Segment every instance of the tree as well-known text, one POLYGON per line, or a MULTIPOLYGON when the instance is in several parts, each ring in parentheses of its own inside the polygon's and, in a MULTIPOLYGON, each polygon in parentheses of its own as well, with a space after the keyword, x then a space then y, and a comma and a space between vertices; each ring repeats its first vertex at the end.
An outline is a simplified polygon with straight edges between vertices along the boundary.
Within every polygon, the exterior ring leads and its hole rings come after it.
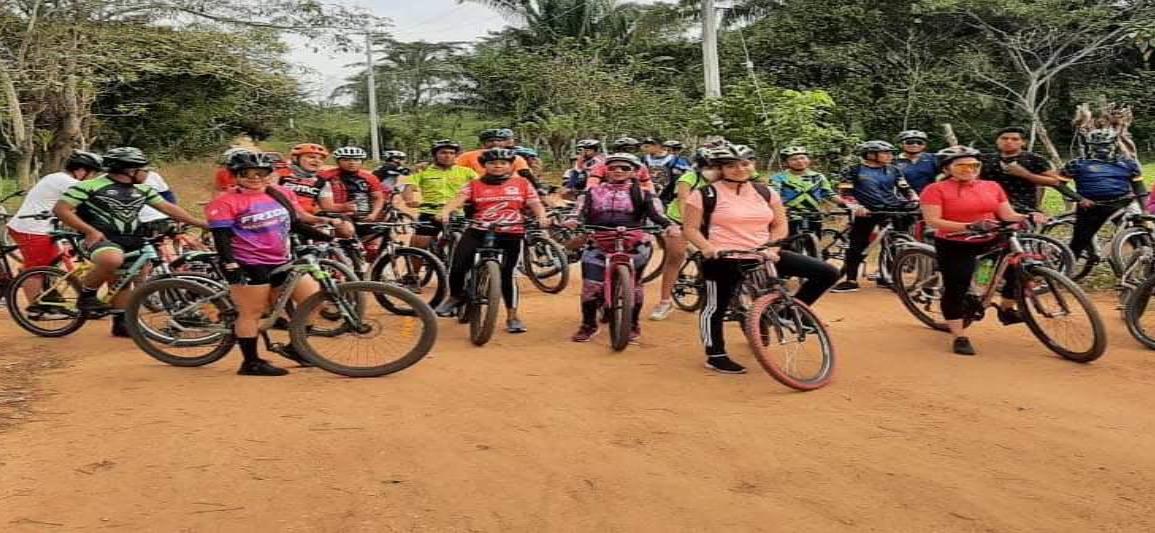
MULTIPOLYGON (((383 36, 374 42, 375 47, 379 47, 380 52, 375 50, 375 72, 380 84, 388 86, 383 90, 378 88, 379 104, 384 102, 379 97, 386 96, 385 103, 394 103, 399 112, 405 107, 412 112, 448 91, 448 87, 460 76, 459 64, 456 60, 466 43, 460 42, 400 42, 383 36)), ((367 101, 365 63, 355 63, 364 70, 349 78, 349 83, 337 89, 335 95, 353 95, 356 102, 367 101)))

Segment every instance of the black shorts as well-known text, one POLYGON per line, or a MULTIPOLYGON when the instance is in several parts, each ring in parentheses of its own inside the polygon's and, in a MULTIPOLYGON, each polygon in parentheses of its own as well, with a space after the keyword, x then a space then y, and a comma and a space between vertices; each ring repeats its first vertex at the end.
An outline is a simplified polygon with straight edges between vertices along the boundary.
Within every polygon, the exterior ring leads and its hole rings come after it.
POLYGON ((143 238, 138 236, 119 235, 109 236, 91 246, 86 247, 85 252, 90 257, 94 257, 106 251, 119 251, 123 254, 134 252, 144 247, 145 243, 143 238))
POLYGON ((416 221, 424 223, 415 228, 414 235, 431 237, 435 238, 440 235, 444 228, 443 224, 437 215, 426 213, 420 213, 416 221))
POLYGON ((248 265, 240 264, 245 279, 239 284, 249 286, 270 285, 273 289, 282 286, 286 281, 290 270, 286 269, 275 273, 273 272, 285 265, 248 265))

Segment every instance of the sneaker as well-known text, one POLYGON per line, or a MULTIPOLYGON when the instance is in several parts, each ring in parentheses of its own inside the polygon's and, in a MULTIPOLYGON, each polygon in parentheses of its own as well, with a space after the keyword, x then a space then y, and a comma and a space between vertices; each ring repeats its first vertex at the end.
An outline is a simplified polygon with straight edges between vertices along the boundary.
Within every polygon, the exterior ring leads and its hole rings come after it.
POLYGON ((124 338, 132 338, 128 332, 123 320, 119 320, 113 319, 111 329, 111 334, 113 337, 124 338))
POLYGON ((1000 322, 1004 325, 1011 325, 1023 323, 1024 319, 1021 312, 1016 309, 1012 309, 1008 310, 1001 307, 997 307, 997 316, 1000 322))
POLYGON ((952 350, 955 354, 967 356, 972 356, 976 354, 975 350, 967 337, 958 337, 954 339, 952 350))
POLYGON ((629 344, 640 345, 640 338, 641 334, 640 327, 634 326, 631 330, 629 335, 628 342, 629 344))
POLYGON ((575 334, 571 338, 572 341, 581 343, 588 342, 601 331, 598 326, 590 326, 583 324, 575 334))
POLYGON ((855 281, 846 280, 835 285, 830 291, 834 293, 840 293, 857 292, 859 289, 859 284, 855 281))
POLYGON ((674 306, 672 301, 660 301, 655 307, 650 315, 649 319, 655 321, 660 321, 665 319, 672 313, 674 306))
POLYGON ((277 367, 262 359, 255 359, 257 360, 243 362, 237 373, 238 375, 257 376, 281 376, 286 375, 290 372, 282 368, 277 367))
POLYGON ((716 356, 708 357, 704 367, 720 373, 729 374, 743 374, 747 372, 745 367, 733 361, 727 355, 716 356))
POLYGON ((283 316, 279 316, 274 322, 272 329, 279 330, 289 330, 289 320, 283 316))
POLYGON ((449 318, 457 316, 457 310, 460 303, 457 299, 451 297, 439 305, 435 310, 436 315, 443 318, 449 318))
MULTIPOLYGON (((796 314, 787 309, 782 309, 777 314, 777 320, 780 325, 790 331, 795 333, 798 325, 795 321, 794 316, 796 314)), ((809 334, 813 334, 817 333, 818 329, 809 316, 798 314, 799 319, 798 322, 800 323, 802 332, 809 334)))
POLYGON ((82 311, 89 312, 102 312, 107 311, 111 308, 107 303, 103 302, 96 294, 83 294, 82 292, 77 301, 77 308, 82 311))
POLYGON ((517 319, 512 319, 507 321, 506 332, 513 334, 518 334, 527 332, 527 328, 521 320, 517 319))

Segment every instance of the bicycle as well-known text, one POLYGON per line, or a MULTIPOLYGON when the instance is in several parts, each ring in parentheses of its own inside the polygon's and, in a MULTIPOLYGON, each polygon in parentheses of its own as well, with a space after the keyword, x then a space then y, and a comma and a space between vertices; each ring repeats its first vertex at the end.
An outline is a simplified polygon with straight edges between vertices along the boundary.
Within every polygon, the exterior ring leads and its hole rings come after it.
MULTIPOLYGON (((623 351, 629 343, 630 336, 633 326, 633 312, 640 287, 635 285, 635 276, 634 257, 627 249, 627 241, 636 237, 630 232, 647 232, 660 231, 661 228, 650 226, 634 228, 615 226, 584 225, 584 229, 591 232, 591 238, 596 246, 606 252, 603 285, 603 314, 607 319, 610 331, 611 347, 614 351, 623 351)), ((643 243, 639 241, 634 248, 643 243)))
POLYGON ((5 258, 9 258, 18 262, 23 262, 23 259, 19 252, 19 246, 13 247, 13 243, 9 241, 10 237, 6 229, 7 220, 14 216, 7 211, 3 204, 14 198, 20 197, 25 195, 27 192, 21 189, 17 189, 0 198, 0 226, 5 226, 0 228, 0 247, 4 248, 3 254, 5 258))
MULTIPOLYGON (((287 346, 270 340, 268 333, 279 319, 288 318, 290 345, 309 363, 330 372, 350 377, 373 377, 391 374, 412 366, 428 354, 436 340, 437 327, 432 308, 407 290, 386 283, 366 281, 339 282, 322 264, 329 244, 312 244, 300 248, 294 261, 277 269, 274 274, 287 272, 287 277, 268 315, 262 319, 259 330, 267 350, 285 356, 287 346), (321 289, 290 310, 292 294, 298 283, 307 275, 318 282, 321 289), (403 317, 371 304, 382 298, 401 301, 415 312, 403 317), (401 355, 368 355, 374 348, 385 350, 401 355)), ((156 360, 175 366, 190 367, 207 365, 224 357, 236 342, 233 325, 238 314, 227 287, 193 282, 187 279, 175 278, 147 282, 135 291, 126 308, 126 323, 129 334, 140 349, 156 360), (144 303, 153 297, 162 297, 169 303, 163 309, 153 310, 144 303)))
POLYGON ((799 391, 815 390, 828 384, 833 376, 836 357, 834 346, 825 326, 810 307, 794 298, 787 289, 785 281, 778 276, 774 263, 760 252, 780 246, 782 242, 771 242, 750 250, 727 250, 718 252, 718 258, 755 256, 759 259, 743 265, 742 277, 723 320, 741 323, 746 338, 760 366, 781 384, 799 391), (818 340, 817 358, 807 356, 806 342, 814 339, 818 340))
POLYGON ((470 226, 485 231, 481 244, 475 252, 473 264, 467 273, 465 283, 466 302, 458 308, 458 321, 470 325, 470 341, 477 346, 483 346, 491 339, 495 329, 502 296, 501 266, 506 252, 495 245, 497 230, 503 227, 521 227, 526 225, 522 222, 504 223, 486 223, 470 220, 470 226))
MULTIPOLYGON (((1084 291, 1066 275, 1050 267, 1038 256, 1029 252, 1020 241, 1021 224, 1004 222, 995 230, 984 232, 959 232, 975 239, 995 238, 992 249, 978 256, 978 261, 994 261, 993 271, 989 280, 981 280, 977 269, 972 289, 966 300, 964 323, 969 324, 982 319, 986 308, 994 305, 993 300, 1008 269, 1016 279, 1015 299, 1029 329, 1044 346, 1064 358, 1075 362, 1088 363, 1102 356, 1106 348, 1106 330, 1099 313, 1084 291), (1065 322, 1089 324, 1091 331, 1065 335, 1061 331, 1049 332, 1048 326, 1061 327, 1065 322), (1065 321, 1080 311, 1086 316, 1065 321), (1045 301, 1048 295, 1054 301, 1045 301)), ((947 327, 941 313, 942 281, 934 248, 920 243, 905 248, 896 259, 893 276, 896 281, 896 291, 905 307, 922 323, 936 330, 946 331, 947 327)))
MULTIPOLYGON (((1116 254, 1115 248, 1120 233, 1127 229, 1142 225, 1143 217, 1142 207, 1133 201, 1135 196, 1121 198, 1118 202, 1129 200, 1127 204, 1122 206, 1112 214, 1092 239, 1090 245, 1076 260, 1071 277, 1074 281, 1079 281, 1090 275, 1102 262, 1107 262, 1115 276, 1119 276, 1125 263, 1123 258, 1116 254), (1110 232, 1110 237, 1106 239, 1108 250, 1104 251, 1104 239, 1098 235, 1105 230, 1110 232)), ((1077 211, 1071 211, 1055 216, 1039 228, 1042 235, 1065 238, 1069 244, 1073 235, 1077 211)))
MULTIPOLYGON (((409 229, 419 224, 415 222, 401 222, 397 223, 374 223, 366 224, 374 235, 379 235, 382 243, 376 257, 368 268, 364 279, 389 283, 402 287, 416 294, 423 292, 429 295, 423 299, 429 306, 436 307, 446 296, 448 289, 448 275, 447 268, 436 255, 427 250, 399 245, 392 237, 392 232, 399 228, 409 229)), ((414 311, 396 302, 386 299, 378 302, 383 306, 396 314, 411 315, 414 311)), ((358 251, 359 247, 354 247, 354 254, 358 251)))
POLYGON ((548 231, 540 228, 534 223, 528 221, 519 269, 531 282, 538 289, 549 294, 556 294, 562 292, 568 284, 570 276, 570 260, 564 247, 550 237, 548 231))

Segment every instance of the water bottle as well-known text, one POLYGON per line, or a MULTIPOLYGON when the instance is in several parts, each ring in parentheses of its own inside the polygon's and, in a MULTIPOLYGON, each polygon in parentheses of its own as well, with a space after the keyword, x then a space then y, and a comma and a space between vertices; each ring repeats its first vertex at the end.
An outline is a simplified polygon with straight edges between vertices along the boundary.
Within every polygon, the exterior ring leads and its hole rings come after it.
POLYGON ((985 257, 980 260, 975 275, 975 280, 978 285, 982 286, 986 286, 990 283, 994 273, 995 263, 994 259, 989 257, 985 257))

